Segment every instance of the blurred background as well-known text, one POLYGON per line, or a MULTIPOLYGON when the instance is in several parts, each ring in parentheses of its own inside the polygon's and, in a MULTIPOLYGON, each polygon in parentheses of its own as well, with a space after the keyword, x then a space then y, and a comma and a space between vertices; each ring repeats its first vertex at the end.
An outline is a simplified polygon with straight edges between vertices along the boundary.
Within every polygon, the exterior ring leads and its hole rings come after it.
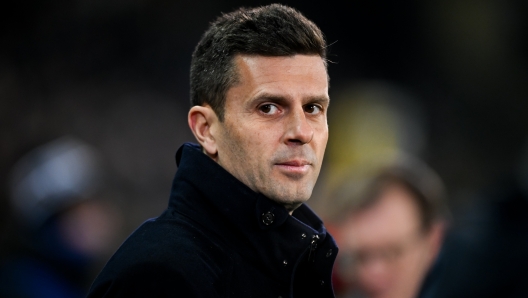
MULTIPOLYGON (((381 164, 394 159, 402 152, 420 158, 439 174, 446 187, 448 203, 454 214, 480 200, 479 192, 506 177, 515 176, 528 140, 528 4, 525 0, 369 1, 330 1, 321 2, 301 1, 281 1, 298 9, 320 26, 327 39, 332 102, 329 112, 330 139, 321 176, 310 204, 324 218, 331 217, 333 203, 331 193, 344 177, 362 177, 370 175, 381 164)), ((145 220, 161 213, 166 206, 175 169, 174 154, 183 141, 194 141, 186 120, 189 103, 189 66, 192 51, 209 22, 222 12, 228 12, 240 6, 253 6, 271 3, 264 1, 119 1, 54 1, 13 2, 2 11, 0 39, 0 208, 0 253, 7 257, 15 247, 12 235, 19 230, 20 219, 13 210, 13 169, 21 158, 39 146, 67 135, 85 143, 97 152, 103 182, 97 189, 97 198, 109 206, 111 220, 105 222, 114 234, 100 250, 87 276, 88 281, 126 236, 145 220)))

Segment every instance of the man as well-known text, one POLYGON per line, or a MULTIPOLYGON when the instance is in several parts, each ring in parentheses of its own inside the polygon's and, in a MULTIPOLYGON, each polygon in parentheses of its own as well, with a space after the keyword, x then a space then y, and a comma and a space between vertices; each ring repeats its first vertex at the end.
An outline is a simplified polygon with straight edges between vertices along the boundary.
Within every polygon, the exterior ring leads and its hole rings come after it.
POLYGON ((321 31, 297 11, 283 5, 271 5, 252 9, 241 9, 219 17, 205 33, 194 51, 191 64, 191 108, 188 115, 189 125, 200 145, 184 144, 176 154, 178 169, 174 180, 168 209, 159 217, 145 223, 129 237, 110 260, 93 284, 89 297, 333 297, 331 274, 337 247, 318 217, 303 203, 309 199, 320 170, 328 136, 327 113, 329 102, 326 63, 326 45, 321 31))
POLYGON ((351 205, 344 209, 341 222, 336 226, 338 230, 338 243, 341 249, 336 266, 336 291, 338 297, 377 297, 411 298, 417 296, 424 278, 437 258, 442 242, 447 214, 442 183, 436 174, 424 164, 417 160, 407 160, 380 171, 365 188, 351 205))

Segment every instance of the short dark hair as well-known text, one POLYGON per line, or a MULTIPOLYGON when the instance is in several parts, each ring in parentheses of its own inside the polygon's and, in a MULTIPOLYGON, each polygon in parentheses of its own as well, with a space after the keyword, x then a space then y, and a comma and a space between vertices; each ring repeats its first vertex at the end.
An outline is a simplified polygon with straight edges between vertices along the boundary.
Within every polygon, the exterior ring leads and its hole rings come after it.
POLYGON ((326 65, 326 41, 320 29, 298 11, 290 7, 278 4, 273 4, 250 9, 244 8, 222 15, 215 20, 206 31, 195 49, 192 56, 190 74, 191 106, 209 104, 222 122, 223 120, 226 94, 228 89, 238 82, 238 75, 234 61, 234 57, 239 54, 248 55, 277 56, 291 56, 296 54, 319 55, 326 65))
POLYGON ((437 221, 443 219, 447 219, 448 215, 445 190, 442 182, 438 176, 429 168, 422 164, 409 164, 401 163, 386 168, 377 175, 372 181, 367 193, 365 195, 364 202, 367 206, 369 200, 377 201, 377 200, 384 190, 393 185, 401 185, 410 194, 415 204, 418 208, 422 231, 429 231, 433 224, 437 221))
POLYGON ((412 200, 419 211, 419 216, 421 231, 425 232, 429 231, 435 222, 442 221, 449 221, 450 217, 450 213, 447 204, 447 193, 443 182, 437 173, 420 159, 408 156, 401 158, 393 163, 381 168, 358 189, 351 190, 349 186, 345 184, 334 194, 342 200, 348 201, 341 206, 341 211, 338 216, 345 217, 349 214, 359 212, 368 209, 379 201, 385 190, 392 186, 397 185, 402 187, 409 193, 412 200))

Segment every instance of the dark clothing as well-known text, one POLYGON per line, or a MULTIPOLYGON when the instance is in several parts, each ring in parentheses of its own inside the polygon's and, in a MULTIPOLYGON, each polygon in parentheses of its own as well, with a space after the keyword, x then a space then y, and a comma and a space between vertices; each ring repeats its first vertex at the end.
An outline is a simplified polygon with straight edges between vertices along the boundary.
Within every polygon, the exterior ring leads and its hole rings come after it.
POLYGON ((158 218, 147 221, 128 238, 113 256, 95 281, 88 297, 296 297, 333 297, 331 274, 337 250, 334 240, 327 232, 321 220, 304 204, 290 216, 285 208, 262 195, 254 192, 201 152, 198 146, 186 143, 178 151, 176 157, 179 168, 174 179, 171 196, 168 209, 158 218))
POLYGON ((93 260, 90 256, 77 250, 63 238, 58 216, 54 216, 36 230, 29 230, 24 225, 15 230, 19 233, 13 236, 17 240, 10 252, 0 264, 0 297, 13 298, 21 297, 28 298, 79 298, 84 297, 92 277, 89 270, 93 260))
POLYGON ((446 240, 440 256, 423 285, 419 298, 447 298, 528 297, 528 197, 517 185, 506 183, 495 189, 485 190, 483 195, 469 208, 460 212, 455 223, 446 240))

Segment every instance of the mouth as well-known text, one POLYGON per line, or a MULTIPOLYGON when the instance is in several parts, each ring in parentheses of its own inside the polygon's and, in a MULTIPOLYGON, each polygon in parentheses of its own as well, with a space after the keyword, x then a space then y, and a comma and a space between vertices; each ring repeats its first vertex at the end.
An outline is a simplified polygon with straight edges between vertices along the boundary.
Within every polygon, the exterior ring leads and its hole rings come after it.
POLYGON ((294 178, 298 178, 303 176, 308 173, 310 169, 312 164, 309 162, 305 160, 288 160, 290 161, 279 162, 274 165, 283 173, 288 176, 290 176, 294 178))

